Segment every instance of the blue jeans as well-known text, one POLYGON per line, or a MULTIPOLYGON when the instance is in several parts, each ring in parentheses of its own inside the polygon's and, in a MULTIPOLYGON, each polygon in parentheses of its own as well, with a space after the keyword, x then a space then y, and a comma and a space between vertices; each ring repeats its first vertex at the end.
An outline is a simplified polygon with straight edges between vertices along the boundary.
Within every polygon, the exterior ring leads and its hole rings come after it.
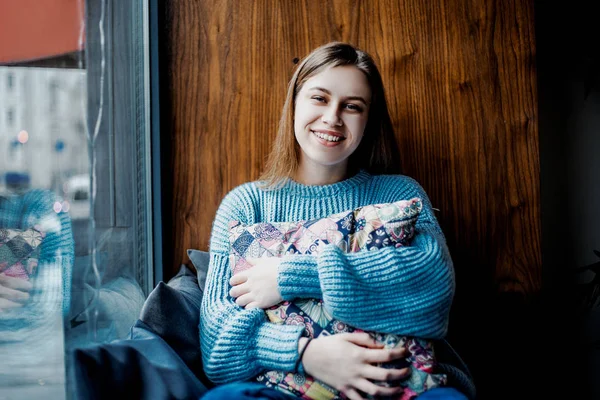
MULTIPOLYGON (((232 399, 243 400, 257 399, 266 400, 289 400, 291 396, 283 392, 281 392, 258 383, 242 382, 244 383, 233 383, 219 386, 208 391, 205 395, 200 398, 203 400, 228 400, 232 399)), ((467 397, 462 394, 454 388, 445 387, 443 388, 435 388, 424 393, 417 398, 420 400, 467 400, 467 397)))

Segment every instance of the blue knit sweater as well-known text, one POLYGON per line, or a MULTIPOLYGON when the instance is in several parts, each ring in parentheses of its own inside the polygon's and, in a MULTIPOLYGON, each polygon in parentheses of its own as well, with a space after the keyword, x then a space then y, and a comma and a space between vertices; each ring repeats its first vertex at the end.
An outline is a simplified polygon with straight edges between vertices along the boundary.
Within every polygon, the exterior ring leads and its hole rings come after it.
POLYGON ((244 310, 229 296, 231 272, 228 261, 229 250, 228 223, 234 219, 246 223, 296 221, 319 218, 363 206, 419 197, 423 200, 423 210, 417 222, 417 230, 411 246, 398 248, 390 247, 371 252, 344 253, 332 245, 318 256, 290 255, 283 258, 279 271, 278 283, 283 299, 290 300, 296 298, 321 298, 334 317, 360 329, 438 339, 444 337, 447 331, 449 313, 455 289, 453 266, 443 235, 434 215, 427 195, 416 181, 406 176, 375 176, 362 171, 353 177, 338 183, 322 186, 307 186, 291 181, 277 190, 261 190, 254 181, 235 188, 223 199, 214 220, 210 245, 210 265, 201 309, 200 338, 205 372, 213 382, 222 383, 250 379, 264 370, 292 371, 298 356, 298 341, 303 331, 303 326, 277 325, 269 322, 261 309, 244 310))
POLYGON ((0 196, 0 228, 15 229, 27 229, 37 225, 42 225, 46 235, 41 245, 38 268, 39 273, 34 282, 35 295, 28 303, 26 307, 13 310, 23 319, 30 310, 32 314, 40 313, 39 303, 49 304, 55 299, 62 304, 62 310, 65 317, 69 312, 71 293, 71 280, 74 258, 74 241, 71 224, 71 220, 68 214, 64 212, 56 213, 53 209, 54 204, 59 198, 50 190, 35 189, 29 191, 22 195, 14 195, 7 197, 0 196), (43 282, 44 277, 48 279, 56 277, 61 281, 62 293, 54 293, 55 289, 49 282, 43 282))

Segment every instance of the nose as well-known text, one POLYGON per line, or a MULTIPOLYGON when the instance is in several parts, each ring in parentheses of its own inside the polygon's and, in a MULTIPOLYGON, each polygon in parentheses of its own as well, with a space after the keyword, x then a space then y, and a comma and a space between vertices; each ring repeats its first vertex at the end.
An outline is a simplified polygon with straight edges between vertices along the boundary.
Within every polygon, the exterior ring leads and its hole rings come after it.
POLYGON ((336 105, 332 103, 324 112, 322 116, 322 122, 330 126, 342 126, 342 119, 340 118, 339 111, 337 105, 336 105))

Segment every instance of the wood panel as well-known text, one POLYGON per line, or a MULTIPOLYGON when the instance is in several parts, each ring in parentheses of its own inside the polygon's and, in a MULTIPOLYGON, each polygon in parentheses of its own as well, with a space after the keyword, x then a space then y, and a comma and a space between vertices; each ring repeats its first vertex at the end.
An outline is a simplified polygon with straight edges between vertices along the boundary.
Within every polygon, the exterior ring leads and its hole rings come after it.
MULTIPOLYGON (((402 154, 402 166, 406 174, 420 181, 439 210, 438 218, 446 234, 456 267, 457 291, 450 332, 473 369, 481 391, 495 386, 480 348, 501 335, 512 335, 518 331, 502 326, 514 326, 511 304, 519 306, 536 297, 541 288, 539 201, 539 169, 533 2, 516 0, 453 0, 291 1, 173 0, 166 6, 163 69, 167 69, 168 106, 166 122, 170 131, 171 180, 164 193, 171 198, 172 223, 165 235, 172 272, 186 260, 186 248, 207 249, 212 221, 221 198, 235 186, 258 177, 274 137, 288 81, 295 67, 294 61, 319 45, 335 39, 354 43, 373 55, 381 69, 402 154)), ((514 342, 495 347, 486 357, 501 356, 514 342)))

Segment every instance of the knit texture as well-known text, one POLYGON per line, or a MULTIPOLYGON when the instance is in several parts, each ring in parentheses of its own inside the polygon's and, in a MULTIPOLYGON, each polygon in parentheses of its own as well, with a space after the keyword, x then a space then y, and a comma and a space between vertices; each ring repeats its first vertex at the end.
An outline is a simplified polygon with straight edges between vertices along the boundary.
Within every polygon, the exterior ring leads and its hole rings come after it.
POLYGON ((453 266, 442 232, 433 213, 429 199, 419 184, 411 178, 399 175, 373 175, 362 171, 353 177, 338 183, 322 186, 308 186, 292 181, 275 190, 261 190, 254 181, 235 188, 222 201, 213 224, 210 245, 210 265, 201 309, 200 338, 205 372, 213 382, 224 383, 249 379, 264 370, 292 371, 298 358, 298 340, 303 331, 303 326, 277 325, 268 322, 263 309, 246 310, 238 306, 229 295, 230 285, 228 224, 234 219, 248 225, 260 222, 287 222, 314 219, 372 204, 379 204, 420 197, 423 201, 423 208, 416 225, 416 233, 411 246, 398 248, 390 247, 370 252, 344 253, 332 245, 318 257, 298 255, 285 256, 280 264, 278 283, 283 298, 289 300, 296 298, 320 298, 336 318, 359 329, 437 339, 443 338, 447 333, 449 313, 455 289, 453 266))
MULTIPOLYGON (((68 214, 64 212, 56 213, 53 208, 54 204, 58 199, 51 191, 36 189, 22 195, 6 197, 0 197, 0 228, 17 229, 27 229, 38 225, 45 233, 45 237, 42 242, 40 252, 37 277, 33 280, 34 288, 39 294, 39 301, 48 304, 55 302, 51 299, 56 296, 58 301, 62 306, 63 315, 68 315, 70 306, 71 288, 71 281, 74 258, 74 241, 71 224, 71 220, 68 214), (56 288, 44 280, 54 280, 55 276, 59 280, 62 290, 56 293, 56 288)), ((29 303, 31 307, 37 307, 33 298, 29 303)), ((22 319, 25 310, 19 308, 22 319)))

